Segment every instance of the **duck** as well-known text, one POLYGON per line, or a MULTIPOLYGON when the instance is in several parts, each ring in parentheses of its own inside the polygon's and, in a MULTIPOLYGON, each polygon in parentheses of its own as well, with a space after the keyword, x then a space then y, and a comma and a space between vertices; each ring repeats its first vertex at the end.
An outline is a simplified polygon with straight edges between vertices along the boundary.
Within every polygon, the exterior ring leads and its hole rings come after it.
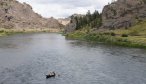
POLYGON ((54 72, 48 72, 50 73, 46 75, 46 79, 48 79, 56 76, 56 73, 54 72))

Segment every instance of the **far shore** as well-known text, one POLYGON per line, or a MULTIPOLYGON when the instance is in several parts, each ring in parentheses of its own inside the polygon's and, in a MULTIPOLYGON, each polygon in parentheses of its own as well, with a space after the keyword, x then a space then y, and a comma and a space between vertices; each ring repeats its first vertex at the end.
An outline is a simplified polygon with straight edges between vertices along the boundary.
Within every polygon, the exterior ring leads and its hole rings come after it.
POLYGON ((121 36, 114 34, 116 33, 108 32, 100 32, 96 33, 98 32, 94 33, 95 32, 86 33, 82 30, 80 31, 76 31, 69 34, 66 34, 66 38, 79 40, 83 40, 84 41, 97 43, 100 42, 112 45, 124 46, 127 47, 142 48, 146 49, 146 40, 145 36, 132 36, 128 35, 130 36, 125 36, 121 35, 121 36))
POLYGON ((40 32, 48 32, 59 33, 64 30, 61 29, 53 28, 31 28, 21 29, 17 29, 13 28, 15 29, 10 29, 0 28, 0 36, 3 36, 17 33, 27 33, 40 32))

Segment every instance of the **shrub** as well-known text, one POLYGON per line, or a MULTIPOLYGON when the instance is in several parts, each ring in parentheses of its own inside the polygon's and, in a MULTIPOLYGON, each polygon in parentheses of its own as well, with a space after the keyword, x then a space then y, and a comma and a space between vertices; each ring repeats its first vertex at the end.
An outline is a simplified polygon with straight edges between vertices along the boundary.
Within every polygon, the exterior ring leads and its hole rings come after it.
POLYGON ((107 35, 111 35, 111 33, 109 32, 105 32, 102 34, 107 35))
POLYGON ((0 33, 3 33, 4 31, 5 30, 0 30, 0 33))
POLYGON ((116 35, 113 31, 111 34, 111 36, 115 36, 116 35))
POLYGON ((122 34, 122 37, 128 37, 128 35, 126 34, 122 34))

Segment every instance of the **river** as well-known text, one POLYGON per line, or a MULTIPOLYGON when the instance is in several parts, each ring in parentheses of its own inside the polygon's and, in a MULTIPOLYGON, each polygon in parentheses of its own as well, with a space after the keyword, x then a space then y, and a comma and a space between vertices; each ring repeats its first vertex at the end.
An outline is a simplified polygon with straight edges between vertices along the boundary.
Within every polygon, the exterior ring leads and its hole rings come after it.
POLYGON ((6 36, 0 37, 0 84, 146 84, 146 50, 141 49, 129 48, 120 47, 108 45, 100 44, 102 43, 92 44, 85 42, 74 40, 66 40, 65 37, 60 34, 52 33, 30 33, 28 34, 17 34, 9 36, 6 36), (55 78, 45 79, 45 74, 46 74, 51 71, 55 71, 57 74, 61 75, 56 77, 55 78))

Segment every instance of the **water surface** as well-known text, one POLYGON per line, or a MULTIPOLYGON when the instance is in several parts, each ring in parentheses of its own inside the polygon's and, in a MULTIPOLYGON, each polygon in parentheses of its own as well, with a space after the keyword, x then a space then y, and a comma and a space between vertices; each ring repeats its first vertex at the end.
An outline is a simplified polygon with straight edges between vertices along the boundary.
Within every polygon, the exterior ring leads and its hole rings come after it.
POLYGON ((89 44, 89 43, 72 40, 66 40, 65 37, 60 35, 61 34, 49 33, 35 33, 31 34, 16 34, 16 35, 0 37, 0 84, 146 84, 146 50, 130 48, 126 48, 114 46, 105 45, 101 44, 89 44), (47 80, 46 81, 45 76, 49 71, 54 71, 58 74, 60 74, 60 77, 52 78, 47 80))

